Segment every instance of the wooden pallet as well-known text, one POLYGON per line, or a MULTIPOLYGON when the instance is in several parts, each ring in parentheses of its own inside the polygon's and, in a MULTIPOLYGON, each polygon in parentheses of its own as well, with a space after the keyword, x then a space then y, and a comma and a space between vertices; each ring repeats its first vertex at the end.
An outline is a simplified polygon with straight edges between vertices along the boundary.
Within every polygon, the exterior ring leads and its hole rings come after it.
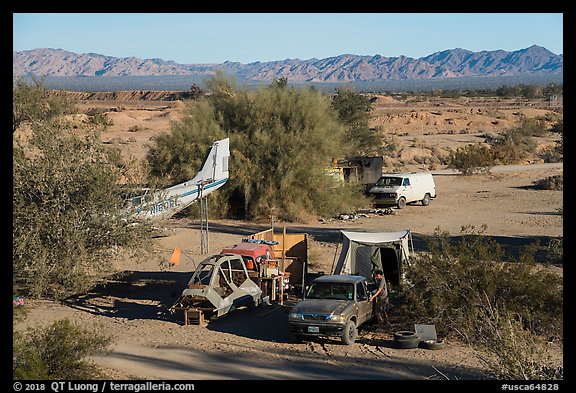
POLYGON ((206 326, 207 322, 204 316, 204 311, 201 309, 185 307, 172 307, 171 310, 172 312, 177 311, 183 311, 184 319, 184 325, 195 325, 206 326))
POLYGON ((194 309, 185 309, 184 312, 184 325, 196 325, 205 326, 206 322, 204 317, 204 313, 202 310, 194 309))

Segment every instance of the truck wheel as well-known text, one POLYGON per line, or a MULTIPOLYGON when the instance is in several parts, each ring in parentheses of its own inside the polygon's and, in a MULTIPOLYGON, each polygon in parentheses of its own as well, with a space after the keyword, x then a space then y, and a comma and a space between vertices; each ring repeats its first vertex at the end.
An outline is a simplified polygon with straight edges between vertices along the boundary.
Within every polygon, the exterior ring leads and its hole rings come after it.
POLYGON ((399 209, 402 209, 406 207, 406 199, 403 197, 401 197, 398 199, 397 206, 399 209))
POLYGON ((355 341, 358 334, 358 331, 355 323, 353 320, 349 320, 346 324, 343 330, 342 338, 341 338, 343 343, 347 345, 352 345, 355 341))
POLYGON ((430 196, 427 192, 421 202, 423 206, 428 206, 430 203, 430 196))

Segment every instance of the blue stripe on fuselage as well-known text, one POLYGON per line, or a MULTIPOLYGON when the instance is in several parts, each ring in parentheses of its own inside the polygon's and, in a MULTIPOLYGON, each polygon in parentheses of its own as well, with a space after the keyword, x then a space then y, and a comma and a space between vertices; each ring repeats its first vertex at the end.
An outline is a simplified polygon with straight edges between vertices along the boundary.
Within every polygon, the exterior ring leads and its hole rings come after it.
MULTIPOLYGON (((205 189, 211 188, 222 184, 226 182, 229 179, 227 178, 220 180, 205 187, 205 189)), ((199 192, 199 190, 197 187, 196 189, 189 191, 183 194, 179 195, 180 198, 194 194, 199 192)))

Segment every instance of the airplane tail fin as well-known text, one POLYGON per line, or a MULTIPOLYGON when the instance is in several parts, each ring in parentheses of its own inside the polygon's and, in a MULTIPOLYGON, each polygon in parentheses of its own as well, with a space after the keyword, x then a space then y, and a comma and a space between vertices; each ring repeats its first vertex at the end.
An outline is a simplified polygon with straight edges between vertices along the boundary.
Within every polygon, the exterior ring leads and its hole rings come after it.
POLYGON ((222 185, 227 180, 229 175, 228 168, 228 163, 230 155, 229 144, 229 137, 218 141, 215 141, 205 157, 200 170, 194 178, 194 183, 218 182, 222 182, 222 185))
POLYGON ((228 181, 229 172, 228 163, 230 155, 229 146, 229 137, 215 142, 214 142, 208 152, 202 164, 201 168, 194 178, 190 180, 153 193, 135 197, 131 199, 131 204, 129 208, 129 212, 137 217, 141 217, 153 219, 160 219, 167 218, 182 210, 199 198, 203 197, 218 189, 228 181))

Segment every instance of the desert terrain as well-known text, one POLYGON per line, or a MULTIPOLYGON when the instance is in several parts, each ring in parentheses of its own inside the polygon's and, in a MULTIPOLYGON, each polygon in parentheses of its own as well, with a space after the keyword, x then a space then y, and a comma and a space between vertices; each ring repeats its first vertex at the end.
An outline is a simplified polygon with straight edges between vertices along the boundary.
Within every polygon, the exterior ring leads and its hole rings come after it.
MULTIPOLYGON (((445 379, 456 380, 485 379, 486 369, 474 350, 461 342, 448 340, 443 350, 396 349, 392 346, 394 330, 412 330, 414 326, 367 326, 361 330, 356 345, 346 346, 337 341, 321 340, 301 344, 293 341, 288 332, 288 312, 296 298, 289 297, 286 302, 253 309, 238 310, 205 326, 184 325, 182 315, 169 313, 168 308, 174 303, 192 275, 194 264, 258 231, 269 228, 272 222, 250 222, 238 220, 210 220, 208 253, 200 254, 200 221, 188 218, 173 218, 161 223, 164 235, 154 239, 155 256, 145 260, 117 261, 118 279, 104 286, 63 303, 31 299, 26 305, 33 310, 20 327, 36 326, 67 317, 87 326, 95 326, 114 336, 109 354, 92 358, 111 379, 181 380, 209 380, 366 379, 406 380, 445 379), (186 255, 177 266, 166 265, 175 247, 181 248, 186 255)), ((276 229, 309 234, 309 272, 329 272, 338 250, 340 230, 375 231, 412 230, 416 252, 422 249, 422 236, 433 234, 437 228, 457 236, 463 226, 486 227, 486 234, 493 236, 503 245, 513 248, 538 240, 544 241, 563 235, 563 191, 535 190, 532 182, 564 172, 562 163, 550 165, 530 159, 523 165, 496 167, 488 174, 465 176, 446 168, 435 158, 452 148, 479 141, 484 134, 498 132, 515 125, 519 118, 545 115, 552 110, 541 103, 521 102, 500 102, 495 99, 430 99, 425 102, 409 102, 379 95, 374 99, 373 126, 382 128, 398 145, 396 153, 386 161, 388 168, 410 170, 430 169, 434 175, 438 194, 429 206, 416 205, 394 210, 395 214, 379 215, 367 212, 350 219, 333 218, 302 223, 273 222, 276 229)), ((142 159, 152 138, 159 133, 169 131, 171 122, 182 118, 182 101, 126 100, 80 100, 79 109, 100 108, 113 123, 102 136, 102 142, 119 148, 125 156, 135 160, 142 159)), ((561 341, 549 344, 552 355, 561 365, 563 350, 561 341)), ((540 148, 553 145, 558 138, 551 135, 538 139, 540 148)), ((563 266, 552 266, 559 274, 563 274, 563 266)))

